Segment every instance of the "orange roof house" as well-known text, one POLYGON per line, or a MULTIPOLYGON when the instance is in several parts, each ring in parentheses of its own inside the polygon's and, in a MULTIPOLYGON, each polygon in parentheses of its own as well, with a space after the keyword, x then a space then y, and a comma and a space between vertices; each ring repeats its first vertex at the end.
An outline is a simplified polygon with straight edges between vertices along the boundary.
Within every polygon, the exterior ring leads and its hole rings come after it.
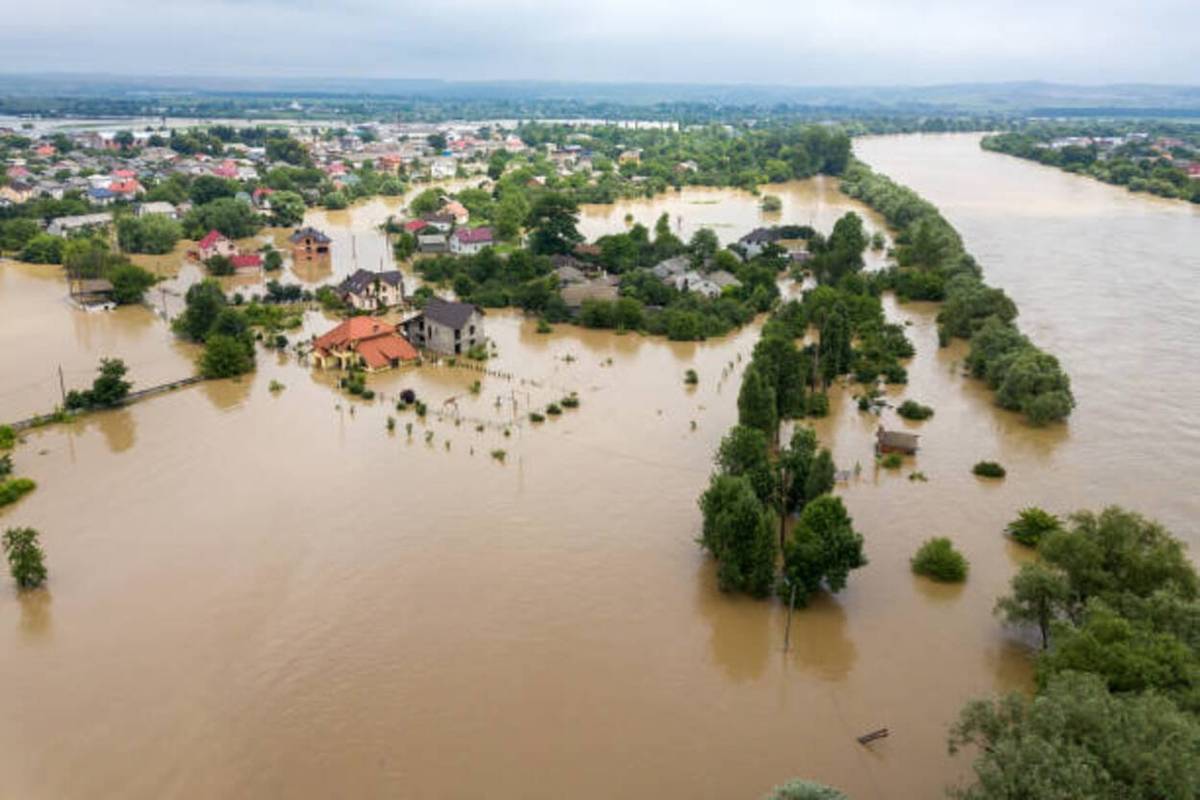
POLYGON ((313 360, 323 368, 339 368, 362 367, 371 372, 399 366, 402 362, 418 360, 418 352, 397 330, 396 326, 371 317, 357 316, 350 318, 322 336, 313 338, 313 360))

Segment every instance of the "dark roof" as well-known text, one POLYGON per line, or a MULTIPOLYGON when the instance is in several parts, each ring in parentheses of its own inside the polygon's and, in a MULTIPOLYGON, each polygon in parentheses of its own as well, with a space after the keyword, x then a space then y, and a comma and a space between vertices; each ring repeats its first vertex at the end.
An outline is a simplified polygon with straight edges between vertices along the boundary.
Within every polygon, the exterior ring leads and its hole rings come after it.
POLYGON ((447 301, 435 296, 430 298, 426 303, 423 313, 424 317, 430 320, 454 329, 461 329, 476 311, 482 312, 478 307, 472 304, 447 301))
POLYGON ((363 269, 359 269, 340 284, 339 289, 344 292, 362 293, 377 281, 395 286, 400 286, 403 280, 401 271, 373 272, 363 269))
POLYGON ((907 433, 899 431, 890 431, 879 428, 877 431, 877 438, 880 444, 885 447, 915 450, 918 446, 919 435, 915 434, 907 433))
POLYGON ((297 229, 288 239, 293 243, 297 243, 305 238, 310 237, 316 242, 326 244, 331 243, 331 238, 322 232, 310 226, 297 229))
POLYGON ((738 241, 744 244, 754 244, 769 243, 777 241, 781 237, 778 231, 772 229, 759 227, 742 236, 738 241))

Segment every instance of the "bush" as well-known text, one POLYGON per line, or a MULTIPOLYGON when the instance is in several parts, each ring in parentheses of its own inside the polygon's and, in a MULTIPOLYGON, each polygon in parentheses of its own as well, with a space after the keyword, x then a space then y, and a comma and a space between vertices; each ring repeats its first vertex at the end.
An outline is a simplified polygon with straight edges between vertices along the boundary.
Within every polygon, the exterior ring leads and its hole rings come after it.
POLYGON ((253 341, 220 333, 215 333, 207 337, 204 351, 199 360, 199 368, 202 376, 211 379, 228 378, 252 371, 254 367, 253 341))
POLYGON ((1005 530, 1014 540, 1023 545, 1030 547, 1037 547, 1043 537, 1061 528, 1061 522, 1056 516, 1037 507, 1029 507, 1020 511, 1018 517, 1009 524, 1005 530))
POLYGON ((4 453, 6 454, 0 456, 0 479, 5 479, 12 474, 14 467, 11 454, 4 453))
POLYGON ((807 416, 820 418, 827 416, 829 412, 829 403, 826 393, 814 392, 808 395, 806 403, 807 416))
POLYGON ((400 394, 400 399, 404 404, 409 405, 416 403, 416 396, 414 391, 410 389, 405 389, 400 394))
POLYGON ((284 384, 277 380, 272 379, 269 384, 269 389, 272 393, 276 393, 282 391, 286 388, 284 384))
POLYGON ((365 400, 373 400, 375 396, 375 391, 371 389, 366 388, 361 391, 360 397, 365 400))
POLYGON ((536 423, 540 423, 545 421, 545 417, 543 414, 536 412, 531 412, 529 415, 530 421, 536 423))
POLYGON ((0 482, 0 507, 12 504, 36 488, 36 484, 33 480, 26 478, 16 478, 0 482))
POLYGON ((415 401, 415 412, 418 417, 425 417, 427 412, 427 407, 425 403, 420 401, 415 401))
POLYGON ((913 572, 940 582, 960 582, 966 579, 968 568, 968 562, 962 554, 955 550, 950 540, 944 537, 936 537, 925 542, 910 561, 913 572))
POLYGON ((560 407, 554 403, 550 403, 546 408, 546 414, 553 416, 560 415, 562 412, 560 407))
POLYGON ((476 344, 467 350, 466 357, 473 360, 481 361, 485 361, 489 356, 487 348, 485 344, 476 344))
POLYGON ((502 463, 505 461, 506 455, 506 451, 502 449, 496 449, 491 451, 491 457, 496 460, 502 463))
POLYGON ((121 264, 111 269, 108 274, 108 278, 113 285, 113 299, 119 304, 133 304, 142 302, 146 290, 157 282, 156 276, 144 269, 132 264, 121 264))
POLYGON ((0 425, 0 450, 5 450, 13 448, 16 443, 16 434, 13 428, 7 425, 0 425))
POLYGON ((899 469, 903 464, 903 456, 899 453, 892 452, 886 455, 881 459, 880 464, 884 469, 899 469))
POLYGON ((1005 468, 997 462, 991 461, 981 461, 975 464, 972 471, 976 476, 991 478, 1003 478, 1006 474, 1005 468))
POLYGON ((897 412, 900 416, 906 419, 917 421, 928 419, 934 415, 934 411, 931 407, 923 405, 910 399, 905 401, 898 407, 897 412))
POLYGON ((11 574, 21 589, 36 588, 46 581, 47 572, 44 562, 44 554, 38 543, 38 532, 31 528, 11 528, 4 533, 1 544, 9 562, 11 574))
POLYGON ((690 385, 698 385, 698 373, 693 369, 687 369, 685 376, 685 384, 690 385))
POLYGON ((548 334, 553 332, 552 326, 544 319, 539 319, 537 325, 536 332, 540 334, 548 334))
POLYGON ((579 407, 580 401, 577 395, 573 394, 565 397, 561 400, 561 406, 565 408, 574 409, 579 407))

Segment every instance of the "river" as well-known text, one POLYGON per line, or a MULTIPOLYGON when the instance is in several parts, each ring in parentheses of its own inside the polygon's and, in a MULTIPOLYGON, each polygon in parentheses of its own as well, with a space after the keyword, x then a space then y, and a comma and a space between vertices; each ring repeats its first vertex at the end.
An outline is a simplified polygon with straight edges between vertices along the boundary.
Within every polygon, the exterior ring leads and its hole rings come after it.
MULTIPOLYGON (((891 393, 934 405, 915 464, 929 482, 875 470, 870 451, 876 421, 839 394, 818 429, 841 467, 863 471, 839 489, 865 538, 870 565, 852 575, 847 590, 797 613, 785 654, 782 608, 718 593, 711 564, 697 548, 699 495, 719 439, 734 420, 739 373, 759 332, 754 325, 716 342, 681 343, 560 326, 548 336, 512 312, 489 312, 486 329, 498 346, 491 376, 445 366, 380 374, 369 381, 387 400, 351 401, 293 359, 260 352, 258 372, 238 382, 216 382, 31 434, 15 460, 40 488, 0 515, 0 526, 30 524, 42 530, 52 579, 42 592, 0 592, 0 681, 6 688, 0 743, 4 792, 23 797, 401 796, 412 797, 755 797, 794 775, 829 782, 860 798, 935 797, 968 766, 945 753, 945 730, 966 698, 1030 685, 1029 640, 1001 629, 990 610, 1022 556, 999 532, 1020 506, 1037 502, 1059 512, 1117 501, 1159 517, 1195 545, 1197 430, 1186 414, 1197 381, 1185 362, 1197 350, 1196 211, 980 150, 975 136, 876 138, 855 143, 861 157, 937 202, 995 282, 1017 299, 1026 331, 1068 366, 1080 406, 1068 425, 1033 431, 961 375, 962 344, 938 350, 933 306, 887 304, 918 346, 907 389, 891 393), (907 558, 930 535, 951 535, 973 564, 967 584, 944 588, 910 575, 907 558), (582 406, 539 425, 524 422, 527 409, 577 390, 582 406), (391 397, 410 386, 431 403, 427 420, 391 411, 391 397), (981 457, 1003 461, 1010 476, 999 484, 974 478, 968 468, 981 457), (853 737, 885 725, 892 736, 865 749, 853 737), (698 388, 682 384, 686 368, 700 373, 698 388)), ((26 368, 74 357, 81 369, 102 353, 160 358, 164 373, 190 359, 148 310, 128 309, 86 320, 63 305, 46 268, 0 265, 0 342, 21 354, 0 373, 0 397, 28 398, 26 368)), ((627 213, 650 225, 665 210, 686 236, 698 220, 728 220, 724 241, 762 222, 752 195, 691 191, 584 212, 589 234, 622 228, 627 213)), ((863 209, 820 180, 782 189, 784 221, 828 226, 845 209, 863 209)), ((326 221, 368 262, 386 251, 352 212, 326 221)))

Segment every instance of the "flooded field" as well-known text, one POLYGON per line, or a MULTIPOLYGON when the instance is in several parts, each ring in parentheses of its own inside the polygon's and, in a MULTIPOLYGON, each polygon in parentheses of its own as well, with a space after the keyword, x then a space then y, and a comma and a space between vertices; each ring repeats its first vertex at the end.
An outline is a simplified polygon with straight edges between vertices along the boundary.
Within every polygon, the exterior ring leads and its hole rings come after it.
MULTIPOLYGON (((1081 407, 1068 426, 1032 431, 961 374, 962 345, 938 350, 933 306, 887 304, 918 346, 907 389, 892 392, 936 407, 914 464, 930 482, 874 469, 870 445, 877 420, 840 395, 818 429, 842 469, 862 465, 861 476, 838 488, 865 537, 870 566, 853 574, 848 589, 797 614, 785 654, 783 608, 718 593, 711 564, 699 550, 697 496, 706 483, 715 446, 736 417, 736 390, 758 326, 713 342, 679 343, 559 326, 547 336, 512 312, 490 312, 485 324, 499 351, 487 374, 443 365, 372 375, 376 402, 351 401, 293 358, 260 352, 258 372, 239 382, 216 382, 30 435, 15 461, 40 488, 0 516, 0 526, 30 524, 42 530, 52 579, 39 593, 0 592, 0 676, 8 712, 0 722, 1 794, 26 797, 390 796, 456 798, 753 797, 796 775, 835 784, 856 798, 935 797, 967 767, 945 755, 945 729, 967 697, 1029 685, 1027 644, 999 627, 990 610, 1021 556, 999 533, 1020 506, 1038 502, 1058 511, 1118 501, 1159 517, 1198 547, 1193 479, 1200 436, 1184 407, 1197 388, 1185 362, 1200 344, 1194 283, 1198 221, 1194 211, 978 150, 974 136, 878 138, 857 144, 861 157, 938 202, 994 281, 1017 298, 1026 331, 1067 363, 1081 407), (941 587, 910 575, 907 558, 930 535, 952 536, 973 565, 965 586, 941 587), (526 412, 575 390, 582 407, 538 425, 526 412), (425 421, 391 407, 399 390, 413 387, 431 406, 425 421), (1010 475, 1002 484, 976 480, 968 468, 983 457, 1003 461, 1010 475), (885 725, 893 734, 867 751, 853 737, 885 725), (685 369, 699 372, 699 387, 684 387, 685 369)), ((146 309, 80 317, 61 303, 62 285, 33 267, 0 265, 0 334, 9 354, 0 373, 0 417, 32 401, 25 385, 61 359, 86 374, 100 354, 126 357, 138 382, 152 382, 137 365, 159 363, 166 378, 190 367, 190 355, 146 309)), ((763 223, 753 195, 693 191, 583 212, 587 235, 624 228, 627 212, 648 226, 665 210, 687 237, 696 225, 724 221, 723 242, 763 223)), ((346 274, 345 239, 364 266, 388 254, 374 216, 355 209, 317 222, 336 238, 331 272, 346 274)), ((786 185, 781 221, 828 227, 854 204, 824 180, 786 185)))

